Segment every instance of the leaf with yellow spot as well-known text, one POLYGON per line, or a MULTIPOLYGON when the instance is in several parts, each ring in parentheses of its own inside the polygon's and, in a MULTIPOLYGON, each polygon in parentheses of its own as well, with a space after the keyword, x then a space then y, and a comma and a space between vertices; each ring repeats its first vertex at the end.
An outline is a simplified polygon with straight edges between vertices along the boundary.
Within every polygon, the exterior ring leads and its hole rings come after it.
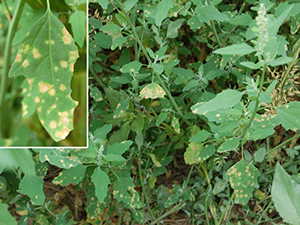
POLYGON ((287 130, 292 130, 295 132, 300 129, 300 120, 299 116, 300 106, 300 102, 298 101, 294 101, 287 104, 281 106, 277 108, 278 116, 278 118, 282 124, 283 127, 287 130))
POLYGON ((153 99, 160 98, 164 98, 165 92, 162 88, 161 86, 156 83, 152 83, 147 85, 140 91, 140 97, 148 99, 148 98, 153 99))
POLYGON ((86 166, 80 164, 75 167, 73 167, 69 169, 64 169, 60 172, 58 176, 53 179, 52 183, 56 184, 57 185, 66 186, 72 183, 77 184, 82 181, 85 175, 86 170, 86 166))
POLYGON ((114 197, 119 201, 117 202, 122 202, 129 206, 129 207, 138 209, 142 207, 142 202, 141 202, 139 193, 134 189, 134 184, 131 178, 122 178, 118 179, 115 185, 113 193, 114 197))
POLYGON ((191 142, 186 150, 186 151, 184 154, 184 159, 186 164, 192 164, 207 160, 210 157, 215 153, 215 146, 211 145, 205 145, 203 148, 203 144, 199 142, 191 142))
POLYGON ((244 160, 240 160, 239 162, 234 165, 230 168, 228 170, 226 174, 226 179, 230 181, 231 187, 234 189, 235 197, 238 201, 241 204, 246 205, 251 197, 253 192, 254 186, 258 187, 258 182, 257 180, 260 175, 260 173, 256 167, 249 163, 244 160))
POLYGON ((6 191, 7 186, 6 185, 6 181, 5 177, 0 176, 0 191, 6 191))
POLYGON ((69 156, 69 150, 65 149, 42 149, 44 150, 40 150, 40 161, 43 162, 48 161, 49 163, 58 167, 68 169, 76 166, 80 163, 78 158, 73 156, 69 156))
POLYGON ((103 100, 103 97, 101 91, 98 89, 100 88, 94 87, 91 89, 90 90, 90 96, 97 102, 99 102, 103 100))
POLYGON ((39 177, 36 175, 28 175, 26 174, 21 181, 19 186, 23 194, 28 195, 34 205, 42 205, 44 204, 45 196, 43 189, 43 179, 39 177))
POLYGON ((107 197, 108 191, 108 185, 110 184, 110 180, 107 174, 103 171, 102 171, 100 167, 97 167, 94 171, 92 177, 91 175, 91 180, 92 182, 95 186, 95 194, 97 197, 100 203, 103 203, 104 199, 107 197))
MULTIPOLYGON (((25 36, 21 43, 14 62, 9 73, 9 77, 13 77, 23 75, 26 79, 29 85, 28 89, 34 102, 30 101, 30 107, 35 103, 40 121, 42 125, 56 142, 66 138, 73 128, 73 118, 74 110, 78 103, 72 99, 70 85, 75 63, 78 56, 78 51, 71 36, 57 17, 53 15, 49 9, 30 30, 25 36)), ((27 108, 30 109, 26 98, 23 102, 23 116, 30 115, 29 111, 26 113, 27 108)))

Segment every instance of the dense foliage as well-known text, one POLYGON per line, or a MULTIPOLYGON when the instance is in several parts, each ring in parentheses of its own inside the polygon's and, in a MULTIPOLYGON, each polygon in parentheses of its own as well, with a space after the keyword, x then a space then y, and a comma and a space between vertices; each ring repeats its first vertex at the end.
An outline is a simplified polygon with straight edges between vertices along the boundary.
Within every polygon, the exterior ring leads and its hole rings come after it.
POLYGON ((15 220, 35 224, 198 224, 300 224, 299 198, 300 194, 299 167, 300 108, 299 95, 299 59, 300 44, 298 31, 300 20, 300 2, 296 0, 282 1, 260 0, 231 1, 211 0, 125 0, 94 0, 89 3, 89 71, 90 75, 89 134, 89 149, 60 149, 16 151, 2 151, 0 160, 0 194, 2 198, 0 219, 7 218, 6 224, 17 224, 15 220), (32 193, 33 186, 37 192, 32 193))

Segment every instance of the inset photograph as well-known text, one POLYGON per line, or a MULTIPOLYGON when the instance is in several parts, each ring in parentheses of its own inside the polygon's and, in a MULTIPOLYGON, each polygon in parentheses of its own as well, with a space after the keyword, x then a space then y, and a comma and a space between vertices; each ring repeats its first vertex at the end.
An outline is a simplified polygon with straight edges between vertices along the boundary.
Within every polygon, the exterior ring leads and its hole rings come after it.
POLYGON ((87 5, 86 0, 75 1, 71 0, 43 0, 39 1, 33 0, 1 0, 0 5, 0 80, 1 84, 0 95, 0 147, 87 147, 87 86, 86 29, 87 5))

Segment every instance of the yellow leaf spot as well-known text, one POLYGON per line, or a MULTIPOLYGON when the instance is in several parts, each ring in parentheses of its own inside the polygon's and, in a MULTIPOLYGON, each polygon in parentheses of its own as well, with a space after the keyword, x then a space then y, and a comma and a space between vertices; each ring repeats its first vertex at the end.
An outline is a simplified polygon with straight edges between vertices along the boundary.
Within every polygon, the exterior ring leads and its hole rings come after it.
POLYGON ((28 106, 24 104, 22 105, 22 109, 23 111, 27 110, 28 106))
POLYGON ((41 124, 44 124, 44 120, 40 120, 41 124))
POLYGON ((16 56, 15 62, 16 61, 17 62, 21 62, 22 60, 22 56, 19 52, 16 56))
POLYGON ((24 60, 22 64, 23 67, 25 68, 29 66, 29 64, 28 60, 24 60))
POLYGON ((23 111, 22 115, 23 117, 27 115, 28 113, 27 109, 26 111, 23 111))
POLYGON ((69 62, 71 62, 77 59, 78 55, 77 51, 70 51, 69 54, 69 62))
POLYGON ((70 71, 73 72, 74 72, 74 63, 71 63, 70 66, 70 71))
POLYGON ((63 36, 62 40, 63 39, 64 44, 71 44, 71 37, 69 33, 66 29, 65 26, 62 31, 64 36, 63 36))
POLYGON ((50 123, 50 127, 51 129, 55 129, 57 126, 57 122, 55 121, 51 121, 50 123))
POLYGON ((60 63, 62 68, 67 68, 68 66, 67 62, 65 61, 61 61, 60 63))
POLYGON ((31 79, 27 79, 28 84, 31 86, 34 80, 32 77, 31 79))
POLYGON ((69 125, 69 117, 68 119, 69 113, 67 112, 61 112, 63 113, 59 112, 58 111, 58 115, 60 116, 60 125, 62 123, 68 125, 69 125))
POLYGON ((288 109, 289 107, 289 105, 286 105, 285 108, 288 109))
POLYGON ((65 87, 62 83, 60 86, 60 90, 62 91, 66 90, 66 85, 65 87))
POLYGON ((65 139, 68 134, 69 134, 70 130, 68 130, 65 126, 64 128, 61 132, 57 131, 56 130, 55 136, 62 139, 65 139))
POLYGON ((216 114, 216 117, 220 117, 220 114, 216 114))
POLYGON ((40 101, 39 97, 36 97, 35 100, 36 103, 39 103, 40 101))
POLYGON ((52 40, 46 40, 45 42, 47 45, 51 44, 49 45, 54 45, 55 42, 52 40))
POLYGON ((58 71, 58 67, 56 66, 54 66, 54 71, 57 72, 58 71))
POLYGON ((28 36, 30 33, 31 32, 27 32, 25 36, 28 36))
POLYGON ((37 49, 35 47, 32 52, 35 59, 37 59, 41 57, 41 55, 37 49))
POLYGON ((28 53, 29 49, 30 48, 28 44, 27 44, 23 50, 22 50, 24 53, 28 53))
POLYGON ((37 110, 39 112, 41 112, 42 111, 42 107, 38 107, 37 110))
POLYGON ((38 84, 41 92, 44 93, 53 87, 54 86, 43 82, 39 82, 38 84))
POLYGON ((53 96, 55 95, 55 90, 53 89, 52 88, 49 92, 50 95, 53 96))

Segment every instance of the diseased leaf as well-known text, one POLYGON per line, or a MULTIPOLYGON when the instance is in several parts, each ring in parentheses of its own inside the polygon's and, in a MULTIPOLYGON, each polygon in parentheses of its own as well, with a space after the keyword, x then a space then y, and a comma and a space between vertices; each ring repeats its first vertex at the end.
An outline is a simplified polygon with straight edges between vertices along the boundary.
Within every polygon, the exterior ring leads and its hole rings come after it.
POLYGON ((276 209, 285 222, 295 225, 300 225, 300 185, 293 180, 291 178, 279 163, 277 163, 271 192, 272 194, 272 199, 276 208, 276 209))
POLYGON ((77 183, 81 182, 85 175, 86 167, 86 166, 80 164, 75 167, 73 167, 69 169, 65 169, 60 172, 58 176, 53 179, 52 183, 57 185, 66 186, 72 183, 79 184, 77 183))
POLYGON ((190 165, 196 163, 203 161, 207 159, 215 153, 215 147, 212 145, 210 145, 203 147, 203 144, 199 142, 191 142, 186 150, 186 151, 184 154, 185 163, 190 165))
POLYGON ((180 133, 180 126, 179 119, 175 117, 174 116, 171 122, 171 125, 177 133, 180 133))
POLYGON ((236 137, 231 138, 227 139, 219 146, 219 147, 217 151, 220 152, 224 152, 233 150, 237 148, 239 144, 239 141, 240 139, 236 137))
POLYGON ((104 203, 103 202, 107 195, 108 189, 108 185, 110 184, 110 180, 107 174, 98 167, 94 170, 93 176, 92 174, 91 179, 92 182, 95 186, 95 194, 97 197, 100 203, 104 203))
POLYGON ((139 193, 135 190, 135 187, 133 182, 131 178, 121 178, 119 179, 118 179, 115 185, 113 193, 114 197, 119 201, 117 202, 124 202, 124 203, 132 208, 140 208, 142 207, 142 203, 140 199, 139 193))
MULTIPOLYGON (((56 17, 48 9, 44 16, 34 25, 21 42, 19 51, 9 73, 9 77, 13 77, 22 75, 26 78, 29 85, 29 89, 36 105, 39 118, 41 123, 56 143, 65 138, 73 128, 73 118, 74 110, 78 103, 72 99, 70 95, 71 93, 70 84, 75 62, 78 57, 78 53, 77 48, 71 36, 57 17, 56 17)), ((27 110, 29 106, 24 104, 23 115, 28 115, 27 110)))
POLYGON ((226 55, 239 55, 241 56, 252 53, 252 52, 256 50, 247 44, 243 43, 241 44, 235 44, 218 49, 213 52, 213 53, 217 54, 226 55))
POLYGON ((42 205, 44 204, 45 196, 43 189, 43 179, 39 177, 36 175, 28 175, 26 174, 23 178, 19 185, 19 186, 21 189, 23 194, 28 195, 34 205, 42 205))
POLYGON ((114 119, 119 118, 126 112, 129 106, 129 102, 128 99, 125 99, 121 101, 117 106, 113 115, 113 117, 114 119))
POLYGON ((211 111, 215 111, 219 109, 228 108, 232 107, 237 104, 240 100, 243 94, 244 93, 235 90, 227 89, 216 95, 216 97, 211 100, 207 102, 202 103, 198 103, 192 106, 191 108, 193 113, 202 115, 201 114, 205 115, 206 113, 211 111))
POLYGON ((279 121, 281 122, 283 127, 287 130, 292 130, 296 132, 296 131, 300 129, 300 119, 299 115, 300 109, 300 103, 299 101, 295 101, 284 105, 277 108, 278 116, 279 121))
POLYGON ((162 88, 161 86, 156 83, 152 83, 147 85, 140 91, 140 97, 148 99, 149 98, 153 99, 160 98, 164 98, 165 92, 162 88))
POLYGON ((128 73, 130 72, 134 73, 135 72, 139 72, 140 69, 142 65, 141 63, 137 61, 132 61, 134 62, 131 62, 127 64, 123 65, 120 71, 123 73, 128 73))
POLYGON ((90 92, 90 96, 97 102, 99 102, 103 100, 103 97, 101 91, 100 92, 99 88, 95 87, 93 87, 90 92))
POLYGON ((258 182, 257 179, 260 175, 260 174, 257 168, 251 164, 242 159, 237 163, 228 169, 227 173, 226 174, 226 179, 230 181, 230 186, 234 189, 235 197, 238 201, 241 204, 246 205, 252 196, 254 185, 258 186, 258 182))
POLYGON ((43 162, 47 161, 51 164, 61 168, 69 169, 69 168, 77 166, 79 163, 79 159, 72 156, 69 156, 68 151, 69 150, 63 149, 42 149, 44 150, 40 150, 40 161, 43 162))

